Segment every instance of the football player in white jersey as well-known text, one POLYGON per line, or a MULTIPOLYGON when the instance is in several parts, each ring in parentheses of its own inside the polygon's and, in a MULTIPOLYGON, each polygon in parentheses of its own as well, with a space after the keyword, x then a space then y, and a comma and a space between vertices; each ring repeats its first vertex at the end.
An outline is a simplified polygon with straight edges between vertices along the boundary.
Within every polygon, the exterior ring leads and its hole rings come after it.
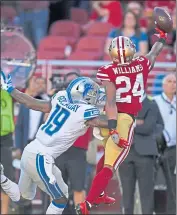
MULTIPOLYGON (((21 199, 23 198, 31 200, 35 197, 37 186, 52 197, 52 201, 47 210, 46 214, 62 214, 67 202, 68 194, 68 189, 62 178, 60 170, 54 165, 54 159, 59 156, 69 148, 74 143, 77 138, 86 132, 89 126, 107 127, 108 125, 107 121, 99 117, 99 111, 96 106, 99 95, 99 85, 87 77, 81 77, 76 79, 71 82, 65 91, 60 91, 52 98, 51 102, 38 100, 31 97, 19 91, 13 87, 10 74, 7 79, 2 71, 1 76, 4 82, 1 87, 9 92, 14 99, 32 109, 48 113, 50 112, 48 117, 45 123, 41 125, 36 135, 36 139, 26 146, 22 155, 21 162, 21 172, 18 186, 21 194, 21 199)), ((2 183, 1 185, 3 189, 2 183)))

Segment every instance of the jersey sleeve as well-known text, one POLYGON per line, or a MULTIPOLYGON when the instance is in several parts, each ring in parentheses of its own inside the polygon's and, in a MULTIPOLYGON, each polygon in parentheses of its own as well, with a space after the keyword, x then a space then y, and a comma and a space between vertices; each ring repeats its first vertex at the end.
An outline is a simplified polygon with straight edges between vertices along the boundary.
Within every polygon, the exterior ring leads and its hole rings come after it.
POLYGON ((98 70, 96 77, 98 80, 103 81, 111 81, 110 76, 109 78, 108 70, 104 67, 100 67, 98 70))
POLYGON ((84 120, 89 120, 94 118, 100 115, 100 112, 98 108, 94 107, 88 107, 88 108, 84 110, 84 120))
POLYGON ((152 65, 148 58, 144 56, 140 56, 139 59, 140 62, 141 60, 141 64, 142 62, 144 68, 146 68, 146 72, 149 73, 151 71, 152 65))
POLYGON ((58 95, 57 97, 57 94, 59 93, 56 93, 52 96, 51 101, 52 106, 54 106, 56 103, 58 95))

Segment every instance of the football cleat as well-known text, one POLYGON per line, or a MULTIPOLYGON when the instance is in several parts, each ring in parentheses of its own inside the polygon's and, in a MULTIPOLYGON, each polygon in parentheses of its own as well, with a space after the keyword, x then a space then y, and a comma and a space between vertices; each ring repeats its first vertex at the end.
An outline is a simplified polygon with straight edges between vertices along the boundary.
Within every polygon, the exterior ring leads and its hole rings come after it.
POLYGON ((89 214, 89 210, 88 210, 86 201, 84 202, 83 202, 79 204, 75 207, 76 214, 79 215, 88 215, 89 214))
POLYGON ((98 197, 98 198, 94 203, 95 206, 97 206, 101 204, 106 204, 110 205, 114 204, 116 200, 114 198, 110 197, 105 194, 102 196, 98 197))

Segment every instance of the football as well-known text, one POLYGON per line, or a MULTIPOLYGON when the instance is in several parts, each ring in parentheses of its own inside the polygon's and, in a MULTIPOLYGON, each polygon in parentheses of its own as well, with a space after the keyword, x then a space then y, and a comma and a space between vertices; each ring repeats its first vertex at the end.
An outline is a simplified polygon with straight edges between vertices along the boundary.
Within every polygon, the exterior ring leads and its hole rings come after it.
POLYGON ((168 33, 172 31, 173 27, 173 22, 171 17, 169 13, 164 9, 160 7, 155 7, 154 10, 153 14, 154 18, 154 20, 156 27, 160 29, 161 30, 162 30, 166 33, 168 33))

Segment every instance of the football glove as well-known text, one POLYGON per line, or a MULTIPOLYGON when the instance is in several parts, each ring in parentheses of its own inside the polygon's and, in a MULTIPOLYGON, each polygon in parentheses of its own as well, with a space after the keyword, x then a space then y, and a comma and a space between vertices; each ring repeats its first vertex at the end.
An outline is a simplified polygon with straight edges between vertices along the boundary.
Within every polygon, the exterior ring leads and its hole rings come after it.
POLYGON ((119 137, 118 133, 115 129, 111 129, 109 132, 110 135, 114 143, 117 144, 119 143, 119 137))
POLYGON ((12 75, 8 74, 7 78, 2 70, 1 72, 1 89, 5 90, 10 94, 15 88, 13 86, 11 76, 12 75))
POLYGON ((125 140, 121 138, 119 138, 119 135, 117 131, 113 129, 109 131, 109 133, 113 141, 116 145, 119 145, 117 146, 121 148, 125 148, 129 147, 129 145, 128 141, 125 140))
POLYGON ((155 28, 155 29, 158 34, 155 34, 156 36, 165 40, 167 39, 167 33, 166 33, 162 30, 158 28, 155 28))

